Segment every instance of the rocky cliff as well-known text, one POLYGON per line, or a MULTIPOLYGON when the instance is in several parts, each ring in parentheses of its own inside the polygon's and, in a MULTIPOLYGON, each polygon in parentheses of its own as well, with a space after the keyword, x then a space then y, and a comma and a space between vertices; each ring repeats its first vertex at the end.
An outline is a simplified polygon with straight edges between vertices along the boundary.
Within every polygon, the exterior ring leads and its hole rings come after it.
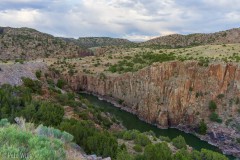
POLYGON ((35 76, 36 71, 40 70, 44 71, 47 70, 47 66, 45 63, 39 62, 27 62, 29 63, 19 64, 20 63, 14 64, 0 64, 0 85, 4 84, 17 85, 17 86, 22 84, 22 77, 25 77, 37 80, 36 74, 35 76))
POLYGON ((215 100, 218 106, 217 111, 221 118, 225 119, 230 116, 232 117, 237 116, 238 104, 229 101, 234 101, 239 98, 240 82, 240 68, 237 64, 229 63, 230 64, 218 63, 212 64, 207 67, 200 67, 197 62, 188 61, 188 62, 176 62, 162 63, 156 63, 135 73, 129 73, 117 76, 96 76, 83 74, 67 78, 68 81, 75 90, 86 90, 100 95, 112 97, 118 99, 133 112, 137 114, 142 119, 150 123, 156 124, 160 127, 176 126, 180 124, 188 125, 193 125, 199 122, 201 118, 208 120, 208 116, 210 113, 208 106, 209 100, 215 100), (225 99, 219 99, 217 98, 220 94, 224 95, 225 99))

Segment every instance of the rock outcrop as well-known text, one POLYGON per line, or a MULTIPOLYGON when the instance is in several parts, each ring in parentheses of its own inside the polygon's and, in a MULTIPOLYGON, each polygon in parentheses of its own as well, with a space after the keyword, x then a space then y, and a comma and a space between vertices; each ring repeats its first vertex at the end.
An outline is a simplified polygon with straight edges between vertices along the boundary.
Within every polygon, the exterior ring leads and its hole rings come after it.
POLYGON ((16 85, 20 85, 24 82, 22 82, 22 77, 25 77, 33 79, 37 79, 35 73, 38 70, 47 70, 47 66, 45 63, 39 62, 27 62, 29 63, 19 64, 21 63, 11 64, 0 64, 0 85, 5 84, 16 85))
POLYGON ((176 62, 160 63, 156 63, 151 66, 134 73, 129 73, 117 76, 96 76, 84 74, 66 78, 67 80, 74 90, 85 90, 104 96, 113 97, 124 102, 122 103, 129 108, 141 118, 150 123, 158 125, 160 127, 176 126, 180 124, 191 125, 198 123, 200 119, 208 119, 208 114, 210 114, 208 104, 210 100, 215 100, 219 105, 217 111, 222 118, 229 116, 236 116, 238 107, 235 103, 228 103, 230 99, 234 100, 239 97, 240 83, 240 69, 237 64, 229 63, 230 64, 221 63, 211 64, 207 67, 200 67, 197 62, 176 62), (224 94, 225 100, 216 99, 219 94, 224 94))

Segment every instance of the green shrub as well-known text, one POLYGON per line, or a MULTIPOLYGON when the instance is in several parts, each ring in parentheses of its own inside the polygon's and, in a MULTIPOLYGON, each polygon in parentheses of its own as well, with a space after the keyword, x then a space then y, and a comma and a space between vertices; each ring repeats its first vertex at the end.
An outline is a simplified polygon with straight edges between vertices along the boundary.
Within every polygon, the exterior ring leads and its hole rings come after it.
POLYGON ((144 154, 144 158, 147 160, 172 160, 172 153, 170 149, 167 144, 168 143, 162 142, 164 143, 150 144, 145 147, 144 154))
POLYGON ((127 150, 127 148, 124 142, 122 145, 121 144, 119 148, 122 150, 127 150))
POLYGON ((142 147, 140 145, 136 145, 132 148, 137 152, 142 152, 142 147))
POLYGON ((202 159, 211 160, 228 160, 228 158, 226 156, 219 153, 204 149, 201 150, 201 155, 202 159))
POLYGON ((209 107, 210 111, 214 112, 217 108, 217 105, 216 104, 212 99, 209 103, 209 107))
POLYGON ((15 62, 18 63, 23 64, 24 62, 24 60, 20 59, 16 59, 15 62))
POLYGON ((85 111, 79 113, 79 117, 84 120, 90 119, 89 118, 88 112, 83 112, 85 111))
POLYGON ((145 146, 151 143, 150 139, 145 135, 143 134, 138 134, 134 140, 134 143, 137 144, 142 145, 140 146, 145 146))
POLYGON ((201 122, 199 124, 198 129, 198 133, 204 135, 206 134, 207 130, 207 124, 203 121, 205 120, 201 120, 201 122))
POLYGON ((173 145, 177 148, 179 149, 183 149, 181 148, 185 149, 187 148, 187 147, 184 137, 183 138, 180 134, 180 136, 178 136, 172 140, 173 145))
POLYGON ((59 126, 61 130, 65 130, 66 131, 74 136, 74 141, 83 148, 86 153, 91 154, 96 154, 100 156, 106 157, 110 156, 112 158, 116 158, 117 153, 118 145, 116 138, 112 136, 112 134, 106 131, 101 131, 97 130, 92 122, 88 121, 79 121, 72 119, 70 120, 64 120, 59 126))
POLYGON ((132 131, 125 131, 123 135, 123 139, 126 140, 133 140, 135 138, 131 132, 132 131))
POLYGON ((177 152, 175 155, 174 153, 173 160, 192 160, 193 159, 191 155, 191 153, 189 153, 186 149, 182 149, 178 151, 177 152))
POLYGON ((73 136, 70 134, 64 131, 62 133, 60 130, 50 127, 48 127, 41 125, 36 129, 36 133, 40 136, 50 137, 53 138, 51 137, 58 139, 59 139, 65 143, 69 143, 73 140, 73 136))
POLYGON ((118 151, 118 152, 116 156, 116 160, 134 160, 134 158, 125 150, 122 150, 118 151))
POLYGON ((10 125, 12 126, 10 126, 6 128, 0 128, 0 141, 5 143, 4 144, 0 146, 0 159, 6 159, 10 155, 15 155, 19 160, 21 155, 22 156, 27 156, 23 159, 29 159, 27 158, 39 160, 44 159, 57 159, 61 160, 66 159, 66 155, 63 144, 60 140, 56 139, 38 136, 34 135, 31 132, 19 130, 17 126, 10 125))
POLYGON ((66 85, 66 83, 63 79, 59 79, 57 82, 56 86, 61 89, 66 85))
POLYGON ((213 112, 212 114, 211 112, 210 119, 211 121, 215 122, 222 123, 222 119, 219 117, 217 113, 213 112))
POLYGON ((200 66, 207 67, 209 64, 209 60, 207 59, 200 59, 198 63, 200 66))
POLYGON ((151 129, 150 131, 145 132, 143 133, 149 136, 156 137, 156 135, 151 129))
POLYGON ((92 136, 88 137, 87 141, 87 145, 88 149, 92 151, 92 153, 96 153, 97 155, 101 155, 105 157, 109 156, 114 157, 115 157, 116 152, 117 148, 117 142, 115 138, 108 133, 106 132, 104 133, 96 133, 92 136))
POLYGON ((0 122, 0 127, 4 127, 10 125, 10 124, 7 119, 1 119, 0 122))
POLYGON ((35 73, 36 77, 39 79, 40 79, 42 74, 41 70, 37 70, 35 73))
POLYGON ((124 100, 120 99, 118 101, 119 104, 123 104, 124 100))
POLYGON ((64 109, 60 106, 49 103, 42 103, 40 106, 38 111, 37 112, 36 119, 37 117, 38 122, 39 122, 47 126, 56 126, 60 124, 63 118, 64 114, 64 109))
POLYGON ((160 136, 159 139, 166 142, 171 142, 171 139, 169 137, 165 136, 160 136))
POLYGON ((109 128, 111 127, 112 123, 109 119, 110 118, 101 115, 101 113, 97 113, 97 118, 98 120, 104 127, 109 128))
POLYGON ((42 94, 42 86, 41 82, 37 80, 33 80, 29 78, 22 78, 22 79, 24 86, 29 87, 27 88, 32 89, 30 90, 34 93, 42 94))
POLYGON ((116 65, 111 65, 113 66, 110 66, 108 70, 113 73, 117 72, 117 68, 116 65))
POLYGON ((47 79, 47 83, 51 86, 54 87, 55 85, 54 81, 51 79, 47 79))

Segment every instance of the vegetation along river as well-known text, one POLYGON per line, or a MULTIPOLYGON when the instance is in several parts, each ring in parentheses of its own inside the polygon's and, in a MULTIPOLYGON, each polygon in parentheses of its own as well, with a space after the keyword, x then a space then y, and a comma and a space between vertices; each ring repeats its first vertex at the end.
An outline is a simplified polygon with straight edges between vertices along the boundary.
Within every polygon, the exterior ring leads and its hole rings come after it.
MULTIPOLYGON (((135 129, 141 131, 141 132, 152 131, 157 135, 155 136, 167 136, 172 139, 180 135, 184 137, 186 141, 187 144, 197 150, 201 150, 203 148, 208 149, 214 151, 220 152, 220 150, 216 147, 200 139, 192 134, 186 133, 177 129, 173 128, 163 129, 158 128, 155 126, 147 123, 139 119, 137 116, 122 110, 107 102, 103 100, 99 100, 98 97, 84 93, 80 93, 81 96, 91 102, 95 107, 99 107, 105 111, 110 113, 116 117, 116 118, 122 122, 123 126, 124 126, 129 130, 135 129)), ((227 157, 231 160, 235 159, 233 158, 235 157, 229 156, 227 157)))

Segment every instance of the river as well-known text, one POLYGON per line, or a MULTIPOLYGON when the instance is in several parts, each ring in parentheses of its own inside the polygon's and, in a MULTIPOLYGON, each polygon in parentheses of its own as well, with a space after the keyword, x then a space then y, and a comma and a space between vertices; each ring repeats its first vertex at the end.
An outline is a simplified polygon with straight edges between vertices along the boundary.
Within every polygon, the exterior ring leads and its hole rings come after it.
MULTIPOLYGON (((203 141, 197 137, 192 134, 186 133, 177 129, 174 128, 164 129, 157 128, 156 126, 149 124, 139 119, 137 116, 122 110, 107 102, 103 100, 99 100, 98 97, 91 95, 83 93, 79 94, 84 98, 85 98, 92 103, 95 107, 99 107, 105 111, 110 113, 115 116, 118 120, 120 120, 125 127, 129 130, 135 129, 141 131, 141 132, 152 131, 157 135, 155 136, 167 136, 172 139, 180 135, 184 137, 188 145, 199 151, 203 148, 214 151, 220 152, 220 150, 216 147, 210 144, 205 141, 203 141)), ((231 160, 234 160, 234 157, 230 156, 227 157, 231 160)))

